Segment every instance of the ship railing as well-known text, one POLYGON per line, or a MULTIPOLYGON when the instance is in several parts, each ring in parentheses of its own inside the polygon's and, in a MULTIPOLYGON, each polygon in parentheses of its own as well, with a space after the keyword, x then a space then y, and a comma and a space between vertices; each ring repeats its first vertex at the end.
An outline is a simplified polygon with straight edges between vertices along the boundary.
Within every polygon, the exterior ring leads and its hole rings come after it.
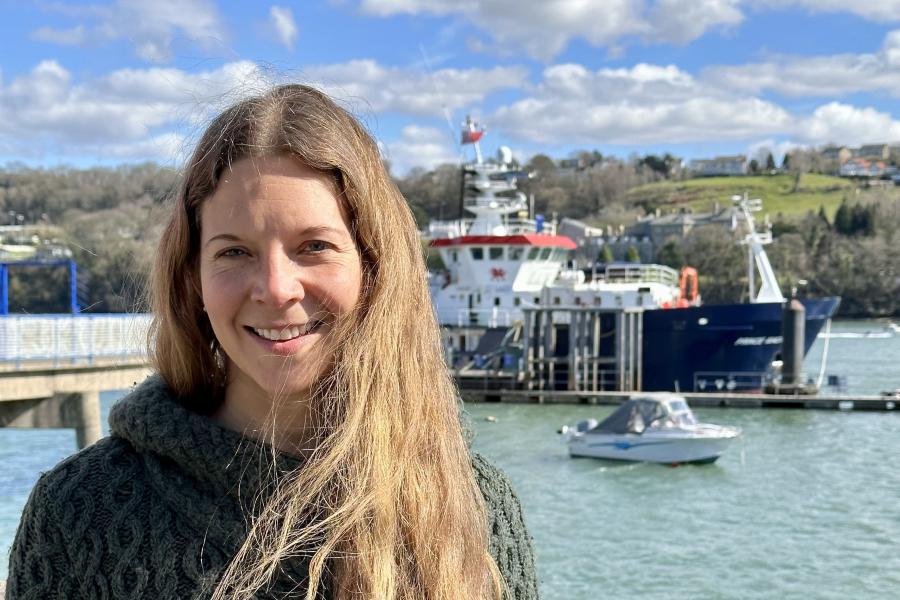
POLYGON ((96 362, 113 360, 136 361, 146 360, 148 334, 152 318, 150 314, 42 314, 0 316, 0 370, 20 370, 29 365, 39 364, 55 368, 65 365, 92 364, 96 362))
POLYGON ((656 282, 671 286, 677 286, 679 282, 679 276, 678 272, 671 268, 663 265, 647 264, 634 264, 632 265, 613 265, 607 266, 605 270, 604 279, 609 282, 633 283, 638 282, 656 282))
MULTIPOLYGON (((507 220, 505 223, 510 235, 536 233, 537 231, 537 221, 530 219, 507 220)), ((545 221, 542 226, 540 233, 547 235, 556 235, 556 227, 554 223, 549 223, 545 221)))
POLYGON ((430 239, 449 239, 463 236, 468 230, 471 225, 472 220, 455 220, 453 221, 433 221, 429 223, 428 228, 423 237, 430 239))
POLYGON ((722 393, 757 391, 763 389, 772 377, 766 372, 740 371, 736 372, 714 371, 694 372, 694 392, 722 393))
MULTIPOLYGON (((461 219, 450 221, 434 221, 430 223, 427 230, 422 236, 428 239, 448 239, 465 236, 471 229, 475 219, 461 219)), ((537 233, 538 226, 536 221, 532 219, 504 219, 500 222, 505 229, 504 235, 520 235, 537 233)), ((554 223, 543 222, 540 233, 548 235, 556 235, 556 227, 554 223)))
POLYGON ((513 324, 512 312, 507 309, 495 307, 487 309, 462 309, 440 310, 437 311, 439 322, 445 325, 454 325, 458 327, 476 326, 477 327, 509 327, 513 324))

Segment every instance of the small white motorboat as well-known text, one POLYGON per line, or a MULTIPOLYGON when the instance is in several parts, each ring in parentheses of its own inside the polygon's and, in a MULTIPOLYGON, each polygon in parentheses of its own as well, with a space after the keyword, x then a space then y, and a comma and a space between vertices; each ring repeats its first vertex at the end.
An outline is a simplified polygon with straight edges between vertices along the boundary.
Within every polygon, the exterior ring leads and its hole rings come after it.
POLYGON ((669 393, 653 393, 631 397, 600 423, 593 419, 582 421, 573 427, 565 426, 560 430, 568 446, 570 455, 616 460, 639 461, 673 464, 714 462, 741 433, 739 428, 698 422, 683 396, 669 393))

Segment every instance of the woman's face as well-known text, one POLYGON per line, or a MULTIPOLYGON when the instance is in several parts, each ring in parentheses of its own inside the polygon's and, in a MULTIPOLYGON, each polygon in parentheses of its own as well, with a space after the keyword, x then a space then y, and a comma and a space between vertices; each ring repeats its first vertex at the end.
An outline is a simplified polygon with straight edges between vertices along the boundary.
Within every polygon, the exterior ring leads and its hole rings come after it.
POLYGON ((214 193, 201 207, 200 283, 204 308, 228 361, 228 398, 241 398, 303 397, 329 366, 333 355, 333 343, 328 337, 337 317, 354 309, 360 296, 362 271, 359 253, 336 195, 334 181, 288 156, 240 159, 224 173, 214 193))

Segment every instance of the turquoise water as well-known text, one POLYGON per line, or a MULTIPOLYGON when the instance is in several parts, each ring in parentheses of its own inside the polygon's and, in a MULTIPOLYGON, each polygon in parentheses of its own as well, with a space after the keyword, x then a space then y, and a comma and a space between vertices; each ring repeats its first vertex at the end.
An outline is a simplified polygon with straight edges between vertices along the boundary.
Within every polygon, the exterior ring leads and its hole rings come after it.
MULTIPOLYGON (((478 404, 467 407, 476 431, 475 448, 490 457, 509 474, 523 502, 527 523, 535 541, 543 599, 636 598, 649 599, 896 598, 900 589, 900 554, 894 549, 900 537, 900 479, 892 460, 900 450, 900 414, 790 410, 732 409, 696 409, 700 419, 743 427, 743 436, 715 465, 672 468, 646 464, 618 464, 569 457, 555 432, 560 425, 589 417, 602 418, 612 407, 478 404)), ((6 555, 29 490, 37 477, 75 449, 73 431, 0 429, 0 547, 6 555)), ((830 341, 828 373, 847 376, 848 393, 872 393, 900 387, 900 335, 888 339, 835 338, 830 341)), ((860 332, 882 328, 880 323, 836 324, 834 332, 860 332)), ((817 374, 823 343, 819 340, 807 360, 807 372, 817 374)), ((6 575, 6 560, 0 564, 0 579, 6 575)), ((103 403, 107 409, 115 396, 106 396, 103 403)))

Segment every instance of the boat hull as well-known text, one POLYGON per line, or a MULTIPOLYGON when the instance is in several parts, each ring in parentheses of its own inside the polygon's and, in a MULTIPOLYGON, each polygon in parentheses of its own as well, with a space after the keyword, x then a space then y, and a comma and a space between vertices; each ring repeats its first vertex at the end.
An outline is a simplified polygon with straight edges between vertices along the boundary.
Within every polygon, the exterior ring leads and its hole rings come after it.
POLYGON ((585 434, 573 438, 568 442, 570 455, 574 457, 586 457, 613 460, 674 464, 693 463, 711 463, 718 459, 727 449, 738 434, 737 430, 723 429, 720 435, 706 437, 672 434, 585 434))
MULTIPOLYGON (((677 309, 644 310, 642 329, 642 389, 648 391, 698 391, 717 392, 757 390, 764 386, 766 376, 771 373, 771 363, 781 351, 782 303, 709 305, 677 309)), ((804 352, 809 350, 826 321, 834 314, 839 304, 839 298, 802 299, 806 311, 804 352)))

